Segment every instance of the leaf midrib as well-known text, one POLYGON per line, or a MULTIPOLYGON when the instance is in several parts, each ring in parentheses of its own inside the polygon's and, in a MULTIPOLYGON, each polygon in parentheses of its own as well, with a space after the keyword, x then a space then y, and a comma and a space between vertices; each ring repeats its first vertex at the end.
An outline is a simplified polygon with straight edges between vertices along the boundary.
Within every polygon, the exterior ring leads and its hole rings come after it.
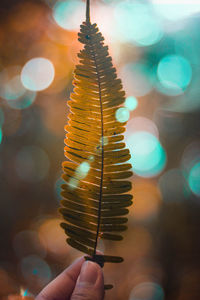
POLYGON ((100 190, 98 212, 98 220, 96 236, 95 240, 95 244, 94 248, 93 257, 95 257, 99 233, 100 229, 101 215, 102 194, 103 184, 103 179, 104 161, 104 150, 103 139, 104 135, 103 116, 103 107, 102 102, 101 87, 100 74, 98 69, 97 62, 96 58, 93 44, 91 42, 93 56, 94 58, 95 66, 97 74, 98 85, 99 93, 100 108, 101 114, 101 154, 101 173, 100 190))

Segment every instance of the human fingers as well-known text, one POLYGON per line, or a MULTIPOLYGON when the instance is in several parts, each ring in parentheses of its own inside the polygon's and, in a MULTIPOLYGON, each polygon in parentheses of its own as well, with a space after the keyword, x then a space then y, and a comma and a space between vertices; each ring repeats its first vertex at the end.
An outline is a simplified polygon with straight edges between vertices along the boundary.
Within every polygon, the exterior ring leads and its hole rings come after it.
POLYGON ((78 277, 80 273, 81 267, 85 260, 84 257, 78 259, 71 265, 66 269, 43 289, 36 298, 35 300, 65 300, 70 299, 70 297, 73 291, 78 277))
POLYGON ((80 274, 71 297, 71 300, 103 300, 104 296, 104 284, 103 273, 101 268, 98 264, 91 261, 85 261, 82 266, 80 274))

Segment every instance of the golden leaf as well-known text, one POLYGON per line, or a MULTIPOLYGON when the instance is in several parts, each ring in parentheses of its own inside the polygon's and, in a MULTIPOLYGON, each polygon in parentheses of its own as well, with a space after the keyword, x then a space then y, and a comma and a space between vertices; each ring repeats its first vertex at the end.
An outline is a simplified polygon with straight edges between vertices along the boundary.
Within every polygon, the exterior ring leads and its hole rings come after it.
MULTIPOLYGON (((63 177, 66 182, 62 187, 62 195, 64 199, 61 201, 62 207, 60 211, 65 221, 61 225, 68 236, 67 242, 73 247, 91 256, 86 258, 94 261, 103 266, 104 262, 113 262, 118 263, 123 261, 123 258, 119 257, 104 255, 99 255, 96 253, 98 238, 106 239, 115 241, 122 240, 122 236, 118 233, 127 229, 127 218, 123 216, 128 213, 128 208, 132 203, 132 196, 126 193, 131 190, 131 183, 125 179, 132 175, 131 168, 131 164, 126 163, 130 158, 129 150, 125 148, 123 132, 125 131, 125 123, 118 122, 115 117, 115 111, 125 102, 125 93, 122 89, 121 79, 117 79, 116 70, 113 66, 112 59, 109 55, 107 46, 103 43, 104 39, 96 24, 91 24, 89 13, 89 1, 87 1, 86 17, 86 21, 82 23, 78 40, 85 45, 78 55, 79 59, 79 63, 76 67, 74 73, 74 90, 68 102, 70 109, 69 120, 68 125, 64 128, 67 132, 65 142, 65 155, 70 161, 63 162, 63 177)), ((111 288, 110 284, 107 288, 111 288)))

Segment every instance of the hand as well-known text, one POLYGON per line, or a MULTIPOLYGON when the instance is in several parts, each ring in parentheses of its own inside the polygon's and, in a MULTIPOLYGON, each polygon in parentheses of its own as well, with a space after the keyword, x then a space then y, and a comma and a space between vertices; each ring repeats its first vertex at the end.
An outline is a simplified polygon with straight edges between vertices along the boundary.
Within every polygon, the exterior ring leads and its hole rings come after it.
POLYGON ((104 296, 104 286, 103 273, 99 265, 91 261, 87 261, 83 258, 78 259, 70 266, 65 270, 55 279, 44 288, 36 298, 35 300, 103 300, 104 296))

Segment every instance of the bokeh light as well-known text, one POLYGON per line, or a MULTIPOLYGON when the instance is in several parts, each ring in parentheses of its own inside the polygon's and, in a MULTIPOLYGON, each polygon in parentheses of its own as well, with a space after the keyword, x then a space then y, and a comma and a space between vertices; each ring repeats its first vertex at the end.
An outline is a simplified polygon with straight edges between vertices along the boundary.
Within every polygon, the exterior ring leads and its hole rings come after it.
POLYGON ((198 32, 196 29, 195 22, 189 22, 190 26, 185 27, 184 30, 180 31, 179 32, 174 39, 175 46, 175 50, 176 54, 183 56, 181 57, 186 57, 192 67, 192 71, 193 75, 189 87, 184 94, 177 97, 171 101, 170 106, 172 110, 184 113, 187 112, 193 112, 199 110, 200 106, 199 93, 199 54, 198 50, 199 46, 199 37, 198 32))
POLYGON ((188 185, 190 189, 196 196, 200 196, 200 145, 199 140, 195 140, 188 144, 187 146, 184 150, 181 161, 181 168, 184 176, 187 181, 188 185))
POLYGON ((53 81, 55 73, 53 63, 49 60, 45 58, 40 57, 36 57, 28 61, 24 66, 21 73, 21 81, 25 88, 32 91, 40 91, 45 89, 49 87, 53 81))
POLYGON ((134 44, 142 46, 147 46, 152 45, 158 42, 162 38, 163 34, 162 27, 159 21, 159 19, 154 16, 153 11, 149 5, 138 1, 130 2, 132 1, 123 1, 116 5, 115 11, 116 23, 118 32, 120 39, 126 42, 134 43, 134 44))
POLYGON ((167 55, 161 59, 158 65, 157 71, 157 75, 161 86, 160 88, 158 87, 159 90, 164 93, 171 95, 178 95, 182 93, 189 84, 191 80, 192 76, 192 70, 189 61, 185 58, 181 56, 177 55, 167 55))
POLYGON ((73 190, 77 188, 79 184, 79 179, 75 178, 70 178, 68 182, 67 183, 69 187, 70 190, 73 190))
POLYGON ((80 24, 80 20, 83 20, 84 18, 85 7, 83 2, 79 0, 70 0, 66 1, 57 1, 53 9, 53 16, 57 24, 63 28, 69 30, 75 30, 79 28, 80 24))
MULTIPOLYGON (((7 82, 6 83, 1 89, 1 95, 4 99, 9 100, 14 100, 20 97, 25 93, 25 89, 21 82, 20 76, 18 75, 15 76, 11 78, 12 79, 7 78, 7 82)), ((6 72, 6 71, 7 70, 3 71, 6 72)))
POLYGON ((188 144, 187 146, 184 150, 181 161, 181 168, 184 176, 187 181, 188 185, 190 189, 196 196, 200 196, 200 145, 199 140, 195 140, 188 144))
POLYGON ((194 165, 191 169, 189 173, 188 181, 189 185, 189 186, 191 190, 195 195, 200 196, 200 161, 194 165))
POLYGON ((151 69, 148 67, 146 63, 130 63, 125 65, 124 65, 122 69, 121 68, 121 73, 120 75, 122 79, 124 86, 125 89, 128 94, 131 94, 137 97, 146 95, 147 94, 153 89, 154 79, 154 74, 153 74, 151 69))
POLYGON ((0 97, 7 100, 17 99, 19 97, 26 91, 21 83, 19 75, 21 71, 21 67, 17 65, 13 65, 3 69, 0 73, 0 97))
POLYGON ((107 4, 110 3, 120 2, 122 0, 102 0, 103 2, 107 4))
POLYGON ((26 289, 25 291, 25 289, 21 287, 20 290, 20 294, 22 297, 26 297, 28 294, 28 290, 26 289))
MULTIPOLYGON (((74 172, 74 177, 72 177, 69 179, 67 183, 70 189, 72 190, 78 187, 80 180, 84 179, 87 175, 90 169, 90 164, 87 162, 82 162, 76 169, 75 174, 74 172)), ((89 157, 90 160, 93 160, 92 157, 89 157)))
POLYGON ((20 262, 20 268, 23 276, 26 281, 26 282, 30 282, 37 281, 38 285, 42 287, 48 283, 51 279, 52 277, 52 273, 50 268, 46 261, 36 255, 31 255, 24 257, 20 262))
POLYGON ((62 190, 61 187, 62 184, 66 184, 65 183, 64 179, 60 178, 59 178, 55 181, 54 188, 55 196, 58 201, 60 201, 62 198, 61 194, 60 194, 62 190))
POLYGON ((7 101, 8 106, 15 109, 23 109, 29 107, 34 101, 36 97, 36 93, 28 90, 23 86, 20 75, 21 69, 19 66, 13 66, 3 70, 0 74, 0 96, 7 101))
POLYGON ((148 132, 153 135, 157 138, 159 138, 159 133, 158 129, 156 125, 152 120, 145 117, 139 116, 137 116, 131 119, 130 120, 127 125, 127 131, 125 132, 125 136, 127 139, 130 135, 130 134, 134 133, 138 131, 143 131, 148 132))
POLYGON ((200 160, 200 144, 199 140, 194 140, 186 146, 183 152, 181 163, 183 168, 186 172, 190 170, 193 165, 199 160, 200 160))
POLYGON ((0 127, 0 144, 1 144, 3 136, 2 129, 0 127))
POLYGON ((153 135, 149 133, 144 131, 140 131, 130 135, 126 141, 127 145, 130 150, 132 156, 131 161, 133 167, 133 171, 138 175, 142 177, 153 177, 161 173, 164 168, 166 164, 166 153, 164 149, 157 138, 153 135))
POLYGON ((16 159, 15 166, 17 174, 21 179, 27 182, 38 182, 42 180, 47 176, 49 170, 50 162, 49 164, 49 159, 45 151, 42 149, 36 146, 24 146, 17 154, 16 159))
POLYGON ((183 19, 186 18, 193 14, 198 13, 200 10, 200 4, 199 0, 180 0, 182 1, 176 0, 151 0, 158 14, 170 21, 176 22, 180 22, 182 18, 183 19))
POLYGON ((142 282, 133 288, 130 295, 129 300, 164 300, 164 292, 162 288, 158 283, 152 282, 142 282))
POLYGON ((36 92, 28 90, 26 90, 22 96, 14 100, 7 100, 7 104, 12 108, 21 110, 27 108, 33 104, 36 98, 36 92))
POLYGON ((115 114, 115 117, 118 122, 122 123, 127 122, 130 116, 129 111, 128 109, 124 107, 119 107, 121 108, 118 108, 115 114))
POLYGON ((46 218, 42 223, 38 229, 39 238, 41 243, 47 250, 51 255, 55 255, 58 259, 58 257, 62 257, 63 258, 70 254, 69 253, 70 248, 66 242, 66 237, 65 233, 61 227, 60 228, 60 224, 62 220, 58 218, 46 218))
POLYGON ((130 96, 126 98, 125 103, 126 104, 124 104, 126 108, 130 111, 132 111, 136 109, 138 105, 138 103, 137 99, 133 96, 130 96))
POLYGON ((81 179, 85 178, 87 175, 90 169, 90 164, 86 162, 84 162, 80 164, 77 168, 75 173, 75 177, 80 180, 81 179))
POLYGON ((15 298, 14 296, 13 299, 12 299, 11 295, 9 298, 8 296, 8 300, 21 300, 21 299, 26 300, 34 300, 35 298, 33 294, 32 293, 31 294, 29 290, 23 287, 21 287, 20 290, 20 294, 19 299, 18 298, 18 297, 15 298))

